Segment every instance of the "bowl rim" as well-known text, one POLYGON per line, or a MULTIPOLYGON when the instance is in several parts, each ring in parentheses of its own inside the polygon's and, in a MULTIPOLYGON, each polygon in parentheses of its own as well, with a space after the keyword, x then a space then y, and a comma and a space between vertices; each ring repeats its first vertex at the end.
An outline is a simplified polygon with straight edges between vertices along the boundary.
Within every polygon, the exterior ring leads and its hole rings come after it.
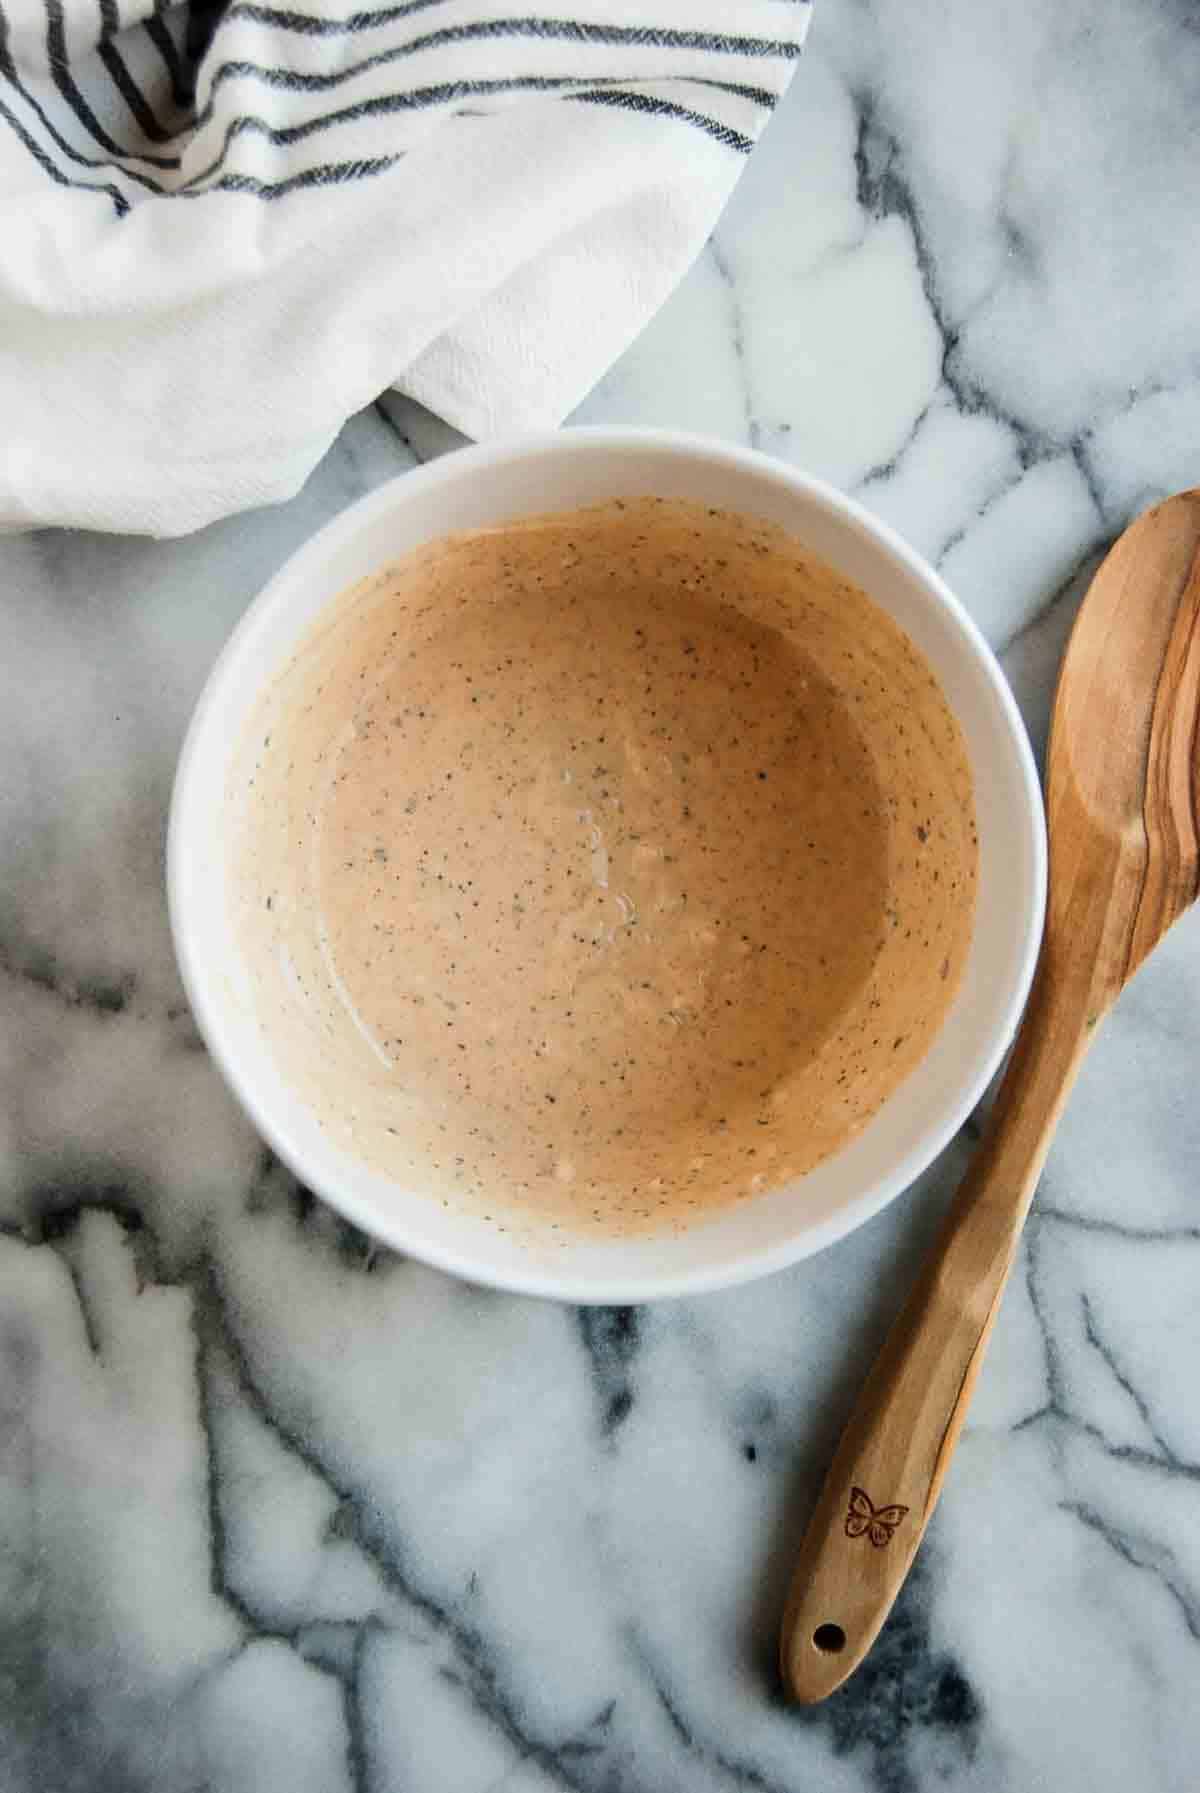
POLYGON ((525 433, 461 448, 392 478, 346 506, 295 548, 250 601, 216 657, 193 710, 177 760, 166 835, 166 889, 171 932, 184 990, 201 1037, 222 1078, 261 1137, 289 1170, 339 1213, 393 1249, 478 1286, 583 1305, 627 1304, 706 1293, 735 1286, 790 1266, 847 1236, 893 1201, 946 1149, 986 1090, 1010 1045, 1025 1007, 1040 951, 1047 887, 1047 841, 1041 785, 1024 720, 998 659, 975 621, 933 567, 890 526, 832 485, 755 449, 692 432, 633 426, 571 426, 568 430, 525 433), (719 1264, 605 1275, 559 1270, 536 1263, 509 1268, 406 1232, 402 1213, 383 1215, 368 1201, 332 1186, 294 1148, 280 1119, 267 1109, 225 1030, 215 979, 206 973, 192 920, 185 866, 193 804, 202 766, 222 742, 210 723, 247 642, 306 560, 329 551, 397 504, 492 465, 529 460, 586 442, 601 450, 650 449, 726 467, 781 483, 875 540, 903 566, 947 612, 999 704, 1019 767, 1028 876, 1023 894, 1027 917, 1020 959, 990 1046, 955 1102, 887 1172, 829 1216, 780 1241, 748 1247, 719 1264))

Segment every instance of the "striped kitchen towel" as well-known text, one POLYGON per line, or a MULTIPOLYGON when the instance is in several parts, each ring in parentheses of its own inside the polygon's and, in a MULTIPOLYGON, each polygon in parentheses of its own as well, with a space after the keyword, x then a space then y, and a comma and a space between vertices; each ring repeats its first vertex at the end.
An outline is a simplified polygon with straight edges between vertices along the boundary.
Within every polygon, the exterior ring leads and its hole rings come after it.
POLYGON ((243 0, 0 0, 0 528, 55 523, 169 536, 294 493, 352 412, 396 385, 471 436, 560 423, 661 303, 700 249, 794 66, 808 21, 807 0, 585 0, 562 13, 515 10, 503 0, 400 0, 393 4, 243 0))

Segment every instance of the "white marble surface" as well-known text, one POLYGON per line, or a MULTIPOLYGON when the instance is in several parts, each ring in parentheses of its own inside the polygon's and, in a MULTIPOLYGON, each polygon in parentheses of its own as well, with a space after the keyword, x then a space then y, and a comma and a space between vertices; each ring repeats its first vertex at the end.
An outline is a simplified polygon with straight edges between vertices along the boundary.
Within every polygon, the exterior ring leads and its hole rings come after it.
MULTIPOLYGON (((171 544, 48 534, 0 542, 0 1785, 6 1793, 550 1793, 810 1793, 1191 1791, 1200 1757, 1200 1101, 1200 915, 1179 926, 1099 1039, 1055 1148, 959 1455, 913 1581, 869 1664, 839 1697, 808 1714, 781 1705, 769 1663, 789 1547, 857 1381, 971 1146, 967 1137, 890 1212, 821 1258, 747 1290, 653 1310, 585 1313, 479 1293, 375 1249, 294 1186, 262 1150, 198 1047, 173 966, 160 880, 164 807, 181 730, 215 652, 257 585, 322 518, 446 442, 440 426, 391 398, 353 420, 299 499, 171 544)), ((1145 501, 1200 479, 1199 235, 1194 217, 1199 15, 1181 0, 888 7, 821 0, 805 64, 710 249, 666 310, 583 409, 582 418, 691 426, 759 444, 856 492, 940 564, 1001 651, 1039 744, 1057 657, 1083 581, 1105 543, 1145 501)))

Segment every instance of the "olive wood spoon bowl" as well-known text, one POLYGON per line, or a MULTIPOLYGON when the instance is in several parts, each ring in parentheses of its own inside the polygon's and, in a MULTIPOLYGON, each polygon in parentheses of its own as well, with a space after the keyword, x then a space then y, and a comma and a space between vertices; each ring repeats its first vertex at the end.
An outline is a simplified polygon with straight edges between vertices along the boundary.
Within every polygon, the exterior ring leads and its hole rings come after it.
POLYGON ((884 1345, 844 1432, 802 1543, 782 1629, 781 1664, 786 1689, 802 1703, 821 1701, 861 1664, 899 1593, 939 1496, 1057 1121, 1098 1022, 1174 921, 1197 897, 1200 884, 1200 495, 1199 489, 1170 498, 1142 515, 1122 534, 1092 581, 1068 645, 1055 700, 1046 772, 1050 870, 1046 926, 1032 994, 982 1144, 949 1213, 942 1235, 884 1345))

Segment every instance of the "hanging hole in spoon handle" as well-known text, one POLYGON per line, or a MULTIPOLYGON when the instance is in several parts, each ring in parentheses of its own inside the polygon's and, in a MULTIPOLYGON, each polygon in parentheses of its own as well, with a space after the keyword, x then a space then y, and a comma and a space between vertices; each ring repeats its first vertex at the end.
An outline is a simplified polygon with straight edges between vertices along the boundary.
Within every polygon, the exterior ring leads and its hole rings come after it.
POLYGON ((787 1692, 806 1705, 827 1698, 854 1672, 869 1652, 908 1574, 936 1499, 914 1502, 915 1511, 902 1501, 876 1500, 850 1475, 863 1474, 877 1491, 887 1486, 871 1446, 881 1441, 864 1438, 853 1424, 825 1484, 801 1546, 781 1636, 781 1672, 787 1692))
MULTIPOLYGON (((900 1536, 900 1520, 882 1545, 870 1542, 871 1524, 879 1537, 887 1527, 879 1517, 857 1530, 862 1507, 870 1497, 856 1483, 849 1485, 835 1463, 805 1536, 782 1629, 781 1671, 788 1694, 806 1704, 826 1698, 851 1675, 868 1653, 909 1569, 923 1528, 912 1527, 910 1536, 900 1536)), ((872 1503, 873 1514, 909 1512, 900 1502, 872 1503)))
POLYGON ((933 1273, 924 1273, 894 1325, 844 1432, 801 1545, 781 1634, 781 1671, 787 1692, 804 1704, 825 1699, 853 1674, 870 1650, 908 1574, 934 1507, 967 1410, 1003 1284, 1002 1272, 979 1301, 964 1292, 962 1245, 951 1235, 933 1273))

